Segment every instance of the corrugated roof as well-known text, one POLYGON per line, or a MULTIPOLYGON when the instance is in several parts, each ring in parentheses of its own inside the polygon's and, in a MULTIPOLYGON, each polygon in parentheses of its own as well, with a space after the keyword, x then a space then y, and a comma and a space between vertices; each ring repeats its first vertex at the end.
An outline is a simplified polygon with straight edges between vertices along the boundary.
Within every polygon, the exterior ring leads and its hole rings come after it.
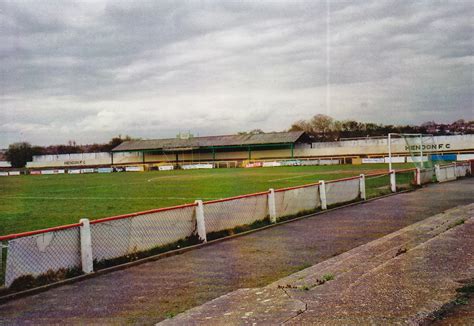
POLYGON ((210 147, 229 146, 277 144, 282 143, 294 143, 304 135, 304 131, 295 131, 293 132, 280 132, 257 134, 234 135, 195 137, 188 139, 173 138, 167 139, 140 140, 132 141, 126 141, 113 149, 112 151, 126 151, 149 150, 171 150, 175 149, 186 150, 196 149, 200 147, 210 147))

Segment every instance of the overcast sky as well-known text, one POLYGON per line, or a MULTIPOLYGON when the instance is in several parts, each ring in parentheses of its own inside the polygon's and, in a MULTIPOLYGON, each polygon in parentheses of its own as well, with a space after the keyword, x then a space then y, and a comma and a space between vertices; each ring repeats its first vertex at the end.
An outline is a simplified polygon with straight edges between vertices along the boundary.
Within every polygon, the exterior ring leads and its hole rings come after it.
POLYGON ((73 139, 80 143, 104 142, 118 134, 148 138, 173 137, 180 131, 190 131, 196 135, 228 134, 258 128, 268 131, 288 129, 292 122, 321 113, 340 119, 352 119, 382 123, 419 123, 429 120, 450 122, 460 118, 473 119, 473 34, 474 3, 470 0, 462 1, 333 1, 329 4, 325 1, 134 1, 0 1, 0 148, 19 140, 41 145, 63 143, 73 139))

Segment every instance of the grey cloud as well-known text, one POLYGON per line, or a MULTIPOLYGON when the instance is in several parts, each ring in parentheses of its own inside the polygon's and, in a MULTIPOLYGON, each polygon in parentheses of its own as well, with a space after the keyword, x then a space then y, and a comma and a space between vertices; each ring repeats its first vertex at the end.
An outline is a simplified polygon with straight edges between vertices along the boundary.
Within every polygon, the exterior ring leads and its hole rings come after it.
POLYGON ((179 130, 191 130, 202 135, 235 132, 248 129, 280 130, 288 127, 293 121, 320 113, 326 113, 340 119, 351 118, 377 122, 419 123, 428 120, 450 121, 459 118, 472 118, 473 5, 466 1, 335 1, 115 1, 49 1, 0 1, 0 147, 19 139, 45 144, 75 139, 81 142, 103 141, 115 134, 131 134, 142 137, 174 136, 179 130), (326 102, 328 70, 330 85, 330 108, 326 102), (326 38, 327 21, 330 29, 329 44, 326 38))

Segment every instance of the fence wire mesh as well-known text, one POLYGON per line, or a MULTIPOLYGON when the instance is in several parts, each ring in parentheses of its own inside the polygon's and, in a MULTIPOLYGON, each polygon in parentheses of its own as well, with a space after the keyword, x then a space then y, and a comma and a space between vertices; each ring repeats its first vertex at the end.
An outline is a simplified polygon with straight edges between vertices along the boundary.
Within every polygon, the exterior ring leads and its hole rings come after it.
POLYGON ((347 180, 328 183, 325 185, 326 189, 326 200, 327 206, 348 202, 358 199, 360 196, 360 180, 358 177, 357 179, 347 180))
POLYGON ((426 169, 420 170, 420 181, 422 185, 425 184, 427 184, 433 182, 433 177, 434 179, 435 173, 434 168, 428 168, 426 169))
POLYGON ((51 232, 9 240, 8 246, 7 261, 5 276, 5 284, 8 288, 18 277, 29 275, 35 277, 49 272, 53 272, 61 270, 76 269, 81 267, 80 238, 79 226, 74 228, 51 232))
POLYGON ((321 205, 319 193, 319 185, 312 185, 314 186, 304 187, 275 192, 275 200, 276 218, 282 218, 288 216, 293 216, 305 212, 313 211, 320 207, 321 205))
POLYGON ((456 177, 463 177, 467 176, 470 172, 470 165, 465 163, 460 163, 462 164, 456 164, 455 173, 456 177))
POLYGON ((196 226, 194 211, 194 206, 190 206, 169 210, 161 211, 130 217, 97 223, 91 225, 91 234, 94 260, 99 261, 121 257, 163 246, 171 244, 190 236, 195 232, 196 226))
POLYGON ((265 192, 265 194, 254 195, 246 197, 222 201, 210 202, 204 203, 204 211, 206 230, 207 233, 215 232, 232 229, 238 226, 248 225, 258 221, 265 220, 268 216, 268 196, 265 192))
POLYGON ((4 252, 6 252, 6 248, 8 244, 7 240, 6 242, 0 241, 0 288, 4 287, 5 285, 5 278, 6 256, 4 252))
POLYGON ((456 169, 454 165, 446 165, 444 166, 440 166, 436 171, 436 177, 439 182, 451 181, 456 179, 456 169))
POLYGON ((396 172, 395 175, 396 184, 397 190, 405 190, 410 189, 416 186, 416 171, 404 171, 402 172, 396 172))
MULTIPOLYGON (((185 239, 196 234, 196 205, 190 205, 141 213, 131 216, 115 218, 91 222, 92 253, 95 262, 128 256, 140 252, 149 254, 148 250, 164 247, 185 239)), ((10 286, 22 276, 38 277, 46 274, 54 277, 54 273, 65 273, 69 270, 81 270, 80 226, 58 229, 34 235, 26 235, 0 242, 0 280, 0 285, 10 286)), ((207 233, 223 231, 265 220, 269 216, 268 193, 260 193, 252 195, 207 202, 204 203, 204 220, 207 233)), ((275 209, 277 218, 296 215, 303 212, 313 211, 321 206, 320 193, 320 185, 314 185, 275 191, 275 209)), ((346 180, 332 181, 325 184, 327 206, 353 201, 360 198, 360 178, 346 180)), ((433 182, 435 171, 438 181, 447 181, 468 175, 471 171, 469 164, 452 164, 436 168, 421 169, 420 176, 422 184, 433 182)), ((390 175, 386 173, 365 176, 366 197, 370 199, 390 192, 390 175)), ((397 189, 414 184, 416 180, 414 171, 402 171, 395 174, 397 189)))
POLYGON ((372 176, 368 174, 365 178, 366 192, 366 198, 372 198, 380 196, 391 193, 390 184, 390 176, 387 172, 387 174, 375 175, 372 176))

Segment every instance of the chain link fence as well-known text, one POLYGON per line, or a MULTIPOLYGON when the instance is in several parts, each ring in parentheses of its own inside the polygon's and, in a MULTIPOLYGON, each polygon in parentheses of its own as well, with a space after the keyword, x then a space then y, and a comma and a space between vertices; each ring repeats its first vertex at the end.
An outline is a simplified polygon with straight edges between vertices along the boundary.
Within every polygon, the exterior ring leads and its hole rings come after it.
POLYGON ((48 276, 52 278, 54 273, 59 271, 63 273, 76 269, 80 269, 81 265, 80 231, 78 226, 71 228, 11 239, 7 243, 8 248, 6 260, 6 265, 4 281, 6 287, 11 286, 14 282, 22 277, 27 276, 34 278, 43 275, 51 274, 48 276))
POLYGON ((387 172, 383 173, 370 174, 366 175, 365 179, 366 195, 368 199, 373 198, 391 193, 390 182, 390 174, 387 172))
POLYGON ((195 208, 195 204, 190 204, 167 209, 162 209, 136 214, 127 215, 98 220, 91 222, 91 237, 93 252, 93 261, 99 262, 120 257, 133 255, 139 252, 150 250, 154 248, 168 245, 190 237, 196 232, 195 208))
MULTIPOLYGON (((0 284, 8 288, 23 289, 57 281, 61 279, 109 266, 126 262, 183 246, 205 241, 207 233, 215 238, 230 234, 238 229, 243 230, 259 227, 265 224, 313 212, 320 208, 352 202, 364 198, 364 189, 366 198, 372 198, 394 191, 395 181, 399 189, 407 185, 411 186, 417 182, 424 184, 432 181, 434 169, 422 169, 417 181, 414 168, 393 173, 386 172, 348 178, 317 183, 204 202, 198 201, 196 203, 101 219, 89 222, 85 220, 77 224, 7 236, 0 237, 0 284), (90 271, 84 267, 89 258, 90 271)), ((436 167, 437 181, 443 181, 470 174, 470 166, 465 164, 436 167)))
POLYGON ((343 203, 350 202, 357 200, 360 196, 360 177, 355 177, 339 181, 337 180, 331 181, 327 181, 325 186, 326 188, 326 202, 327 206, 331 206, 343 203))
POLYGON ((420 172, 420 185, 422 185, 430 183, 434 181, 433 179, 435 178, 435 169, 433 168, 428 168, 426 169, 421 169, 420 172))
POLYGON ((417 170, 409 169, 407 170, 396 171, 395 176, 395 178, 397 190, 407 190, 416 187, 417 180, 416 179, 417 174, 417 170))
POLYGON ((456 163, 455 170, 455 175, 458 179, 458 177, 463 177, 467 176, 471 174, 470 167, 470 163, 456 163))
POLYGON ((0 289, 4 286, 5 282, 5 277, 6 259, 7 241, 0 241, 0 289))
POLYGON ((436 179, 440 182, 451 181, 456 179, 456 165, 454 164, 448 164, 450 165, 437 166, 435 170, 436 170, 436 179))
POLYGON ((319 187, 319 183, 314 184, 301 187, 297 187, 275 190, 275 206, 276 218, 280 220, 286 217, 293 216, 297 216, 298 214, 307 213, 314 211, 321 206, 319 187))
POLYGON ((204 208, 205 224, 207 233, 212 233, 232 229, 239 226, 249 225, 255 222, 264 220, 268 218, 268 192, 267 192, 219 200, 204 202, 204 208))

